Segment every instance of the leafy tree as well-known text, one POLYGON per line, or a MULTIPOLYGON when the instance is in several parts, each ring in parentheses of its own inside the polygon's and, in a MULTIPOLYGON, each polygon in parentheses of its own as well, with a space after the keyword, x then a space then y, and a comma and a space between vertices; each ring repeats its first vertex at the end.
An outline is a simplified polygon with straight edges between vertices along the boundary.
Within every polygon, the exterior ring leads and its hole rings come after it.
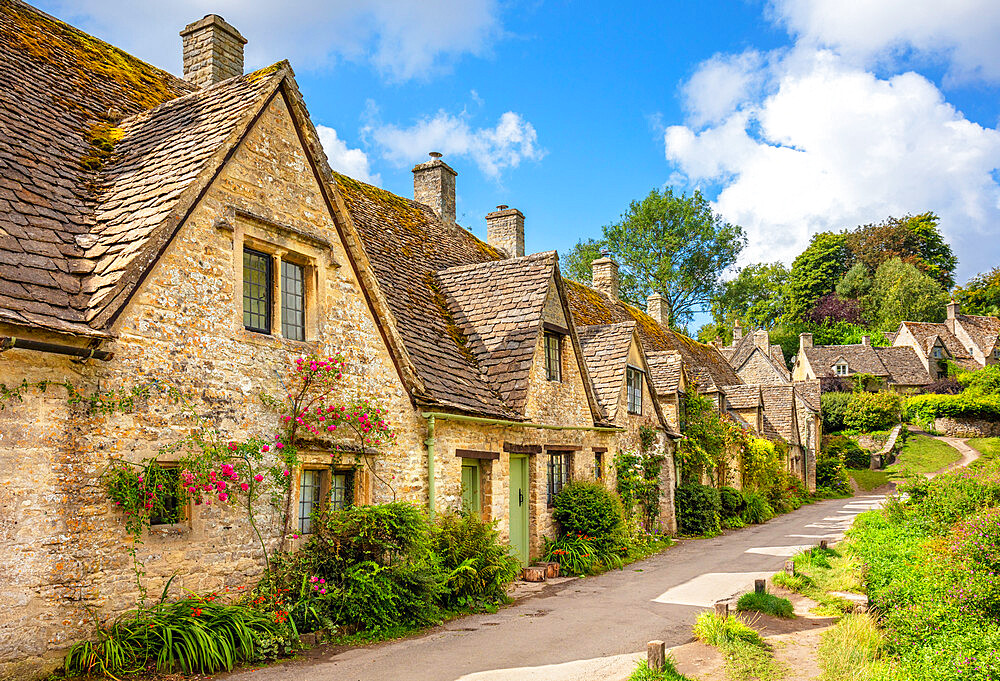
POLYGON ((620 264, 620 295, 623 300, 638 306, 645 306, 646 298, 654 292, 662 295, 673 324, 689 321, 698 307, 707 306, 718 288, 721 274, 733 264, 747 241, 741 226, 727 223, 713 211, 707 199, 700 193, 675 195, 671 187, 661 191, 654 189, 641 201, 633 201, 619 222, 603 227, 603 239, 582 241, 568 254, 566 270, 570 276, 587 281, 590 276, 590 265, 603 246, 620 264))
POLYGON ((697 341, 708 344, 718 339, 726 346, 732 342, 732 328, 727 326, 713 323, 706 323, 700 327, 697 333, 697 341))
POLYGON ((560 258, 560 267, 562 275, 577 282, 586 283, 591 282, 591 262, 601 257, 602 242, 594 239, 586 239, 579 242, 567 253, 560 258))
POLYGON ((989 272, 976 275, 963 287, 958 287, 954 292, 954 297, 961 305, 961 310, 964 314, 1000 316, 1000 267, 996 267, 989 272))
POLYGON ((784 302, 787 318, 792 321, 801 320, 820 298, 834 291, 837 284, 852 265, 853 255, 847 246, 847 236, 843 233, 822 232, 813 236, 809 245, 794 261, 788 278, 784 302))
POLYGON ((869 272, 874 272, 884 263, 896 258, 916 266, 947 288, 954 286, 953 273, 958 261, 938 228, 939 218, 933 213, 929 212, 914 216, 908 215, 902 218, 890 217, 879 223, 861 226, 847 234, 847 245, 859 262, 864 264, 869 272))
POLYGON ((780 318, 784 311, 784 291, 789 275, 787 267, 780 262, 751 265, 740 269, 735 278, 722 284, 718 294, 713 298, 711 307, 714 320, 717 326, 731 326, 737 319, 746 327, 756 327, 771 328, 780 318))
POLYGON ((843 299, 859 300, 866 296, 870 293, 872 282, 870 274, 866 265, 861 262, 857 262, 847 272, 837 285, 835 290, 837 295, 843 299))
POLYGON ((840 298, 837 294, 833 293, 824 296, 818 300, 811 310, 804 315, 805 320, 814 324, 826 324, 838 322, 847 322, 853 324, 858 324, 862 321, 860 305, 857 300, 840 298))
POLYGON ((939 322, 944 319, 948 297, 940 283, 910 263, 904 263, 899 257, 881 264, 874 277, 871 297, 875 312, 874 320, 878 328, 884 331, 894 331, 902 320, 939 322))

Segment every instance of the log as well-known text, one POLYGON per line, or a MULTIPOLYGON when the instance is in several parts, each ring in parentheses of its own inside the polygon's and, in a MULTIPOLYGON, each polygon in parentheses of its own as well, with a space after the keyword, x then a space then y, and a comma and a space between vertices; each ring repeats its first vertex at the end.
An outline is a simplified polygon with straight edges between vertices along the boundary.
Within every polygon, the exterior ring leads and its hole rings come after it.
POLYGON ((766 593, 766 581, 763 579, 755 579, 754 585, 756 594, 762 594, 766 593))
POLYGON ((647 648, 647 665, 650 670, 655 671, 662 671, 665 666, 665 643, 661 640, 648 641, 647 648))
POLYGON ((828 540, 824 539, 821 539, 819 543, 819 548, 822 550, 827 550, 828 548, 828 540))
POLYGON ((559 577, 560 571, 560 563, 553 561, 545 563, 544 564, 546 568, 546 578, 548 579, 555 578, 559 577))
POLYGON ((715 603, 715 614, 720 617, 724 618, 728 618, 729 614, 729 605, 728 601, 720 601, 715 603))
POLYGON ((546 579, 546 566, 530 566, 523 569, 523 580, 530 582, 544 582, 546 579))

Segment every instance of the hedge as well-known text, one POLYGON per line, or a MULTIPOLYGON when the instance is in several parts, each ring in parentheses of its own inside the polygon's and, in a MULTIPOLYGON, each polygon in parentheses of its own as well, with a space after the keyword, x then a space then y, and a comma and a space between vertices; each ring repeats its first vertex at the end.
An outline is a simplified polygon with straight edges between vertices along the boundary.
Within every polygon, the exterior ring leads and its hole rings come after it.
POLYGON ((974 396, 963 394, 955 395, 925 394, 907 398, 904 408, 904 417, 907 421, 926 424, 931 422, 936 418, 944 417, 977 419, 993 421, 1000 420, 1000 395, 974 396))

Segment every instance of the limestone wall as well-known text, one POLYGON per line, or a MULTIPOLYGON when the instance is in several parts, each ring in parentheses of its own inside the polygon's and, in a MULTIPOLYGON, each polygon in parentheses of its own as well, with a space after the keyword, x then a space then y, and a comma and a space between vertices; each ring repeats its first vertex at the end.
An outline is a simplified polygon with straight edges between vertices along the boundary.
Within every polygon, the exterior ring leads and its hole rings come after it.
POLYGON ((935 418, 934 425, 934 430, 948 436, 968 438, 989 437, 1000 437, 1000 422, 962 418, 935 418))

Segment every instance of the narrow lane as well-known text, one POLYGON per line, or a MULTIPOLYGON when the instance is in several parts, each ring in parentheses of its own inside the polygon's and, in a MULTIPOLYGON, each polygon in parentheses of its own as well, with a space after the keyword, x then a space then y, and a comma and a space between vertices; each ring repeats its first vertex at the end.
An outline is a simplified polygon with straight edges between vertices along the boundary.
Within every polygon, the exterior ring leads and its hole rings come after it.
POLYGON ((313 681, 437 681, 572 680, 616 678, 617 670, 633 667, 635 652, 644 650, 647 640, 663 639, 669 647, 689 641, 695 616, 706 606, 750 587, 755 577, 780 570, 785 559, 803 545, 816 545, 820 539, 839 540, 858 513, 883 504, 883 494, 818 502, 768 522, 708 539, 686 540, 656 556, 598 577, 569 581, 495 613, 465 617, 411 638, 343 651, 330 656, 229 675, 228 679, 247 681, 306 679, 313 681))

